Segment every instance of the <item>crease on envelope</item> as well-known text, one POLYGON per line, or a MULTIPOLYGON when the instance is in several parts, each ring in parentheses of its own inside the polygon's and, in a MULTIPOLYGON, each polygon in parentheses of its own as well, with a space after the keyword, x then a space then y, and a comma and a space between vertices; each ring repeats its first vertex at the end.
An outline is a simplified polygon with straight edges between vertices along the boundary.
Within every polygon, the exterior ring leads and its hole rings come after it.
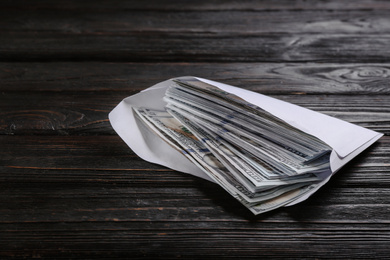
MULTIPOLYGON (((324 180, 320 182, 317 186, 304 196, 297 200, 287 205, 288 206, 298 203, 306 199, 328 181, 332 175, 336 172, 344 165, 380 138, 383 134, 307 109, 293 104, 260 94, 221 83, 201 78, 197 79, 213 85, 241 97, 247 101, 256 105, 271 113, 297 128, 317 137, 325 142, 333 148, 330 158, 331 171, 324 176, 324 180)), ((134 116, 132 106, 147 106, 152 109, 164 109, 165 103, 162 99, 166 90, 172 82, 171 80, 166 80, 125 99, 109 114, 110 123, 114 129, 118 134, 133 151, 144 160, 166 166, 172 169, 187 173, 212 181, 210 177, 191 162, 183 155, 154 134, 147 128, 140 124, 134 116)))

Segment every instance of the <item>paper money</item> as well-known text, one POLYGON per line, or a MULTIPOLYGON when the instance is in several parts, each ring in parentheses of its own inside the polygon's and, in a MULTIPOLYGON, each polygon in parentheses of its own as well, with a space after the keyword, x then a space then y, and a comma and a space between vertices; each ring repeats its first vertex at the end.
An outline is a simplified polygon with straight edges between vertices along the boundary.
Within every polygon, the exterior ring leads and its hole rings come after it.
POLYGON ((322 179, 325 172, 329 172, 329 159, 331 148, 326 144, 317 138, 299 130, 264 110, 230 93, 223 91, 216 87, 193 78, 181 78, 176 80, 166 92, 164 100, 167 104, 165 110, 159 111, 144 107, 134 108, 138 120, 162 139, 184 155, 189 160, 201 169, 218 184, 255 214, 259 214, 288 204, 306 194, 315 187, 322 179))

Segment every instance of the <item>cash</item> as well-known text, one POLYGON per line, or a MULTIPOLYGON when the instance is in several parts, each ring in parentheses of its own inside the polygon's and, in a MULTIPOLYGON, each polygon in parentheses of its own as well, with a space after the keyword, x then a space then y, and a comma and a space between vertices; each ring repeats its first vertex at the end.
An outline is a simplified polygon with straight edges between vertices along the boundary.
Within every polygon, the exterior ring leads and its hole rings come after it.
POLYGON ((157 110, 144 107, 133 107, 137 118, 162 139, 181 153, 189 160, 201 169, 218 184, 255 214, 259 214, 286 205, 303 196, 319 184, 330 170, 329 160, 332 149, 328 145, 317 138, 294 127, 264 110, 232 94, 192 77, 175 79, 166 92, 164 99, 166 105, 164 110, 157 110))

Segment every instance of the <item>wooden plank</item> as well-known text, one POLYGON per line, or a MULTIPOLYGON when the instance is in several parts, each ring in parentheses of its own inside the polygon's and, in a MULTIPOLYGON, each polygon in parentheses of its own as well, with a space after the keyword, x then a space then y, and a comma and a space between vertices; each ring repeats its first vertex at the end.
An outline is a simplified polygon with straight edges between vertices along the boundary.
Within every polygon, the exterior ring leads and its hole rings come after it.
MULTIPOLYGON (((134 92, 28 92, 3 92, 0 98, 0 134, 59 134, 63 135, 76 134, 115 134, 108 120, 108 114, 122 99, 135 93, 134 92)), ((390 115, 389 110, 390 96, 386 95, 303 95, 270 95, 279 99, 299 105, 352 123, 388 134, 390 133, 390 115)))
POLYGON ((378 9, 390 9, 390 5, 388 1, 378 0, 368 0, 342 1, 335 0, 325 1, 311 1, 297 0, 299 1, 284 0, 274 1, 270 0, 254 2, 250 0, 227 0, 221 1, 199 0, 195 2, 189 1, 182 1, 179 3, 174 0, 167 0, 162 2, 157 0, 151 0, 147 2, 141 2, 133 0, 128 1, 114 0, 108 2, 100 0, 86 0, 81 2, 76 0, 69 0, 66 4, 45 0, 34 1, 33 5, 29 0, 5 0, 1 2, 2 8, 12 8, 24 10, 48 9, 53 11, 60 10, 74 10, 74 9, 86 11, 96 10, 121 10, 125 9, 136 10, 164 10, 168 11, 187 10, 199 11, 222 10, 248 10, 257 11, 261 10, 265 11, 274 10, 353 10, 365 9, 367 10, 378 9))
POLYGON ((367 95, 390 94, 390 63, 382 63, 353 64, 321 63, 207 63, 199 62, 167 63, 141 63, 85 62, 81 63, 75 62, 29 62, 15 63, 0 63, 0 91, 76 91, 80 92, 91 91, 119 91, 131 93, 142 90, 157 83, 173 77, 192 75, 214 80, 266 94, 362 94, 367 95))
POLYGON ((112 93, 100 93, 88 92, 80 93, 76 92, 64 93, 44 93, 36 92, 28 93, 11 92, 7 93, 3 93, 0 112, 2 117, 0 124, 5 134, 17 133, 13 131, 17 129, 23 130, 19 134, 33 134, 31 133, 54 134, 87 133, 92 134, 101 133, 110 134, 114 133, 108 121, 108 114, 125 96, 122 94, 116 95, 112 93), (102 128, 109 131, 101 131, 102 128))
MULTIPOLYGON (((7 251, 8 256, 29 257, 54 257, 59 254, 64 258, 85 257, 89 258, 102 257, 109 258, 114 257, 138 259, 200 259, 233 259, 237 258, 258 259, 259 255, 264 259, 283 259, 316 257, 321 258, 325 255, 333 259, 353 258, 354 259, 387 258, 388 231, 377 232, 356 232, 344 235, 339 232, 325 232, 305 230, 303 235, 299 232, 285 233, 285 236, 291 235, 291 239, 287 241, 278 240, 279 235, 272 232, 264 232, 258 231, 257 235, 249 234, 253 237, 242 237, 241 233, 223 234, 218 234, 218 230, 206 231, 196 229, 192 232, 182 232, 178 234, 173 234, 168 231, 159 233, 136 233, 129 231, 78 231, 73 229, 74 234, 68 231, 57 233, 33 232, 38 235, 36 240, 18 240, 19 236, 13 237, 12 243, 17 249, 7 251), (309 237, 319 237, 323 240, 317 241, 309 237), (46 244, 44 248, 39 242, 46 244), (18 252, 18 248, 25 248, 18 252)), ((337 227, 338 231, 343 227, 337 227)))
POLYGON ((75 35, 66 33, 44 32, 37 34, 33 32, 5 32, 0 39, 0 61, 88 61, 92 60, 119 61, 199 61, 228 62, 248 61, 255 62, 263 61, 267 62, 300 61, 342 62, 347 63, 358 62, 388 62, 390 51, 387 47, 390 39, 389 34, 381 34, 374 37, 358 34, 347 35, 343 34, 293 34, 242 35, 203 33, 120 33, 111 34, 103 33, 79 34, 75 35))
POLYGON ((81 34, 96 34, 117 35, 133 33, 194 33, 225 34, 249 36, 276 33, 299 34, 365 34, 369 35, 378 34, 390 34, 390 19, 387 10, 337 10, 330 12, 326 10, 272 11, 223 11, 219 10, 213 11, 159 11, 151 10, 141 11, 130 9, 78 10, 60 9, 56 10, 46 9, 24 9, 20 9, 0 9, 0 27, 5 31, 14 33, 33 32, 37 38, 46 32, 77 37, 81 34))

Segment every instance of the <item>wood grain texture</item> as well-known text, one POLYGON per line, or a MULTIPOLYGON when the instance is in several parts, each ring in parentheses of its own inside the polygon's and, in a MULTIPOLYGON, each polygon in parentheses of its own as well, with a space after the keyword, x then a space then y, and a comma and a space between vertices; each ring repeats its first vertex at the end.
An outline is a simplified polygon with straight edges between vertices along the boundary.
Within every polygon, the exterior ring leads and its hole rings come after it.
MULTIPOLYGON (((137 92, 30 92, 26 93, 12 92, 4 92, 0 97, 0 111, 0 134, 60 134, 64 135, 75 134, 115 134, 108 120, 108 114, 120 101, 137 92)), ((390 96, 385 95, 303 95, 270 95, 279 99, 295 104, 374 130, 390 134, 390 96)))
POLYGON ((183 11, 150 9, 141 11, 136 8, 96 9, 85 10, 87 5, 75 5, 67 8, 59 4, 42 3, 34 8, 25 5, 9 7, 0 10, 2 35, 0 42, 0 61, 61 60, 154 61, 279 61, 329 61, 333 59, 345 62, 385 62, 389 60, 389 54, 387 46, 389 41, 390 21, 386 8, 373 3, 371 9, 341 10, 330 11, 325 9, 284 11, 279 10, 248 10, 232 9, 204 10, 199 12, 186 10, 187 5, 191 8, 191 4, 183 4, 183 11))
POLYGON ((136 10, 132 9, 98 10, 61 9, 54 11, 48 8, 36 9, 27 9, 23 8, 17 9, 11 9, 3 8, 0 12, 1 17, 0 26, 5 32, 33 32, 37 35, 47 32, 56 33, 63 33, 75 37, 84 34, 95 34, 118 35, 134 33, 191 33, 226 34, 241 36, 249 36, 280 33, 295 34, 309 33, 314 34, 390 34, 390 19, 388 15, 388 10, 379 9, 375 10, 335 10, 331 11, 325 10, 272 11, 236 10, 221 12, 221 10, 211 10, 199 12, 186 10, 180 11, 136 10))
POLYGON ((199 0, 195 2, 189 1, 181 1, 169 0, 163 1, 155 0, 151 0, 145 3, 134 0, 125 1, 117 0, 113 0, 109 2, 102 0, 86 0, 81 2, 76 0, 70 0, 65 3, 55 2, 48 0, 40 0, 33 3, 27 0, 3 0, 2 5, 6 9, 29 10, 44 10, 48 9, 53 11, 74 10, 81 10, 85 11, 98 10, 133 10, 148 11, 152 10, 167 11, 205 11, 216 10, 220 11, 241 10, 263 11, 278 10, 361 10, 373 10, 377 9, 382 10, 390 9, 390 5, 388 1, 384 0, 360 0, 352 2, 347 0, 306 1, 304 0, 281 0, 277 1, 271 0, 258 1, 254 2, 250 0, 227 0, 223 1, 213 0, 199 0))
POLYGON ((318 34, 304 34, 300 35, 282 34, 246 35, 232 35, 228 33, 201 33, 191 32, 169 33, 125 33, 115 34, 97 33, 72 35, 67 33, 43 32, 38 35, 34 32, 5 32, 0 40, 0 61, 87 61, 95 60, 104 61, 153 61, 158 62, 167 61, 196 62, 200 61, 215 62, 232 62, 243 61, 257 62, 261 61, 272 62, 303 61, 330 62, 336 60, 340 62, 389 62, 390 52, 387 47, 390 39, 390 34, 380 34, 370 38, 360 34, 345 35, 341 34, 322 35, 318 34))
POLYGON ((85 92, 89 91, 124 92, 130 94, 144 89, 167 79, 180 76, 191 75, 206 78, 266 94, 310 94, 347 95, 352 94, 377 95, 390 93, 390 63, 356 63, 350 64, 324 63, 207 63, 203 62, 143 63, 85 62, 81 63, 75 62, 52 62, 49 67, 46 62, 25 62, 23 63, 0 63, 0 91, 36 91, 55 92, 72 91, 85 92))

